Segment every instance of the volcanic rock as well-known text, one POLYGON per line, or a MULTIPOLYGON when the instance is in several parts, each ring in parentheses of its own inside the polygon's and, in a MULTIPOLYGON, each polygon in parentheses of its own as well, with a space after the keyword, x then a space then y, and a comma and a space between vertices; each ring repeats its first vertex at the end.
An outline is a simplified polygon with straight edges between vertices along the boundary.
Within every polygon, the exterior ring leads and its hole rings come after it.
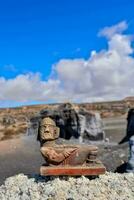
POLYGON ((103 129, 102 121, 100 116, 99 113, 86 111, 87 110, 77 107, 70 103, 64 103, 66 104, 61 104, 61 105, 54 109, 44 109, 40 111, 39 115, 35 116, 36 117, 31 118, 31 127, 29 130, 29 132, 37 133, 38 129, 38 125, 40 120, 45 117, 51 117, 56 123, 56 124, 60 129, 60 137, 62 138, 69 139, 73 137, 73 138, 77 138, 81 137, 82 140, 86 139, 91 140, 104 140, 105 136, 103 129))

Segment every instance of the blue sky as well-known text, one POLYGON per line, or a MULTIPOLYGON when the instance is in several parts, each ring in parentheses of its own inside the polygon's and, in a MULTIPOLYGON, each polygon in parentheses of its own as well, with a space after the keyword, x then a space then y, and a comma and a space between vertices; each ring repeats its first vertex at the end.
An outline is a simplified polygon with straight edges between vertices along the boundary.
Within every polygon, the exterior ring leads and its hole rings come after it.
MULTIPOLYGON (((38 76, 39 82, 47 83, 54 78, 50 78, 53 73, 53 65, 64 59, 68 60, 79 59, 88 60, 93 49, 97 52, 101 52, 101 50, 108 48, 108 40, 104 37, 99 37, 97 33, 105 27, 111 27, 122 22, 126 23, 127 28, 123 29, 123 34, 133 34, 134 26, 134 16, 133 11, 134 5, 134 1, 130 0, 113 0, 109 1, 105 0, 98 1, 82 0, 23 0, 6 0, 4 1, 0 0, 0 77, 4 79, 5 83, 9 83, 9 79, 15 81, 18 76, 33 76, 32 78, 38 76)), ((47 102, 53 102, 58 101, 54 98, 43 99, 33 98, 19 99, 10 97, 9 95, 4 94, 0 96, 0 107, 33 103, 39 103, 40 101, 47 102)), ((81 101, 81 98, 74 98, 73 101, 81 101)), ((57 71, 54 72, 55 76, 60 76, 57 71)), ((64 82, 63 77, 57 79, 64 82)), ((24 88, 21 94, 23 97, 24 88)), ((130 46, 134 46, 132 42, 130 46)), ((21 93, 21 86, 19 91, 21 93)), ((85 92, 80 90, 83 94, 85 92)), ((119 97, 117 93, 116 98, 119 97)), ((63 95, 62 91, 60 95, 63 95)), ((28 79, 32 80, 28 77, 28 79)), ((77 90, 77 88, 73 88, 77 90)), ((94 93, 93 97, 95 97, 94 93)))

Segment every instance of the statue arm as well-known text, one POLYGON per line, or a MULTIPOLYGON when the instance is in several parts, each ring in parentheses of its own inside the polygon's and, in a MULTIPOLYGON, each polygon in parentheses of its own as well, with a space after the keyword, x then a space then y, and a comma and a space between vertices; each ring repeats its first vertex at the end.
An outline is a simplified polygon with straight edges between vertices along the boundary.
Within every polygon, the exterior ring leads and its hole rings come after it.
POLYGON ((63 153, 57 153, 53 148, 49 148, 43 147, 41 149, 41 153, 43 154, 46 159, 48 159, 48 161, 51 161, 59 163, 63 161, 65 158, 63 153))
POLYGON ((50 161, 56 162, 59 163, 66 159, 66 158, 70 156, 70 154, 75 150, 73 149, 66 149, 62 151, 64 152, 57 153, 53 148, 49 148, 43 147, 41 149, 42 154, 50 161))

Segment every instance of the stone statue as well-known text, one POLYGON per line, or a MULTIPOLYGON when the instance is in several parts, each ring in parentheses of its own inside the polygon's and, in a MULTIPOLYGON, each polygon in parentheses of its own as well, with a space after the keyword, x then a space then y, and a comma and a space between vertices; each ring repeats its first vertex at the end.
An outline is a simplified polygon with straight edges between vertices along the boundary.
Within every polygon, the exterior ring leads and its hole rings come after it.
POLYGON ((134 173, 134 135, 130 137, 129 142, 129 149, 130 153, 129 158, 127 165, 126 171, 129 172, 130 172, 134 173))
POLYGON ((58 127, 57 128, 55 123, 51 118, 47 117, 46 117, 40 122, 39 129, 38 139, 40 142, 41 146, 40 150, 46 162, 46 165, 49 166, 83 166, 87 164, 88 163, 97 163, 96 158, 98 150, 99 149, 95 146, 91 145, 78 145, 62 144, 58 144, 59 131, 60 131, 58 127))

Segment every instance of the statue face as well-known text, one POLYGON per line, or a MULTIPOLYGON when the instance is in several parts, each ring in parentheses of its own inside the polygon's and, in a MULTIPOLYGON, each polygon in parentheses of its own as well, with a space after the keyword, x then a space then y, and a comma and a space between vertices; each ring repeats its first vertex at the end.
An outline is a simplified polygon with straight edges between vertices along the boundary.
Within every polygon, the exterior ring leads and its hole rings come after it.
POLYGON ((40 142, 42 140, 46 141, 53 140, 57 139, 59 136, 59 129, 60 128, 56 127, 55 121, 48 117, 45 118, 41 120, 43 121, 40 122, 39 129, 39 136, 40 140, 39 138, 40 142))
POLYGON ((55 139, 56 127, 52 125, 48 124, 43 124, 45 125, 41 125, 40 128, 40 135, 43 140, 51 140, 55 139))

